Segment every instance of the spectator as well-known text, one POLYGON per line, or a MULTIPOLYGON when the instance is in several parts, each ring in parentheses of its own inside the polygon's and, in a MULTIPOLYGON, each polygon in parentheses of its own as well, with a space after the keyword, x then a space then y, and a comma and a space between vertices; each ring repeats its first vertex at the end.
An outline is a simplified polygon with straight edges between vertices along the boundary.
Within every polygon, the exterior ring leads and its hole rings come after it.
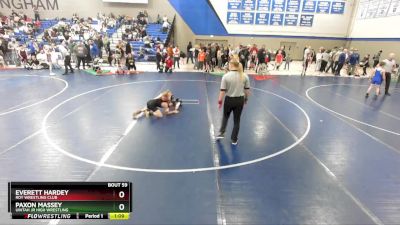
POLYGON ((129 42, 127 44, 126 42, 125 50, 126 54, 132 53, 132 48, 129 42))
POLYGON ((341 70, 346 62, 347 54, 348 50, 346 49, 344 49, 342 53, 339 55, 338 62, 337 70, 336 71, 335 76, 340 76, 340 74, 341 70))
POLYGON ((162 25, 162 31, 163 33, 167 33, 170 26, 169 22, 168 21, 164 21, 162 25))
POLYGON ((321 60, 320 72, 325 72, 326 67, 330 58, 330 56, 329 52, 324 49, 322 49, 321 60))
POLYGON ((157 71, 161 70, 160 69, 162 58, 162 56, 160 48, 157 48, 156 53, 156 59, 157 71))
POLYGON ((337 47, 335 47, 329 54, 329 58, 328 62, 329 64, 328 68, 324 71, 327 72, 329 71, 330 68, 333 74, 335 71, 334 67, 335 69, 335 66, 334 57, 337 52, 337 47))
POLYGON ((360 57, 357 51, 359 50, 355 49, 354 49, 352 53, 350 54, 349 59, 349 69, 348 74, 349 76, 354 75, 355 71, 356 71, 356 67, 359 63, 360 59, 360 57))
POLYGON ((283 55, 281 50, 279 50, 277 55, 275 57, 275 65, 277 70, 279 70, 280 67, 283 61, 283 55))
POLYGON ((287 67, 287 70, 290 70, 290 66, 291 58, 290 54, 287 54, 285 60, 285 65, 284 69, 285 71, 287 67))
POLYGON ((265 66, 266 61, 266 57, 265 46, 263 46, 258 50, 257 55, 257 57, 258 63, 256 67, 256 72, 258 72, 259 68, 264 66, 262 65, 264 64, 265 66))
POLYGON ((246 66, 249 54, 249 53, 248 49, 244 46, 240 46, 239 55, 238 53, 240 62, 242 65, 243 70, 245 70, 247 67, 246 66))
POLYGON ((34 69, 33 68, 33 62, 32 57, 34 56, 28 56, 28 57, 27 61, 25 65, 25 69, 30 70, 34 69))
POLYGON ((380 62, 380 58, 382 53, 382 50, 381 50, 373 56, 373 62, 374 60, 373 68, 375 68, 378 64, 380 62))
POLYGON ((133 68, 135 72, 136 70, 135 60, 131 52, 128 52, 127 55, 126 59, 126 63, 125 64, 128 70, 131 71, 133 68))
POLYGON ((8 58, 10 63, 16 65, 18 64, 18 58, 17 54, 18 50, 18 44, 17 44, 15 39, 13 38, 8 44, 8 49, 9 53, 8 51, 9 56, 8 58))
POLYGON ((217 65, 219 69, 222 69, 223 64, 222 59, 223 53, 223 49, 221 48, 219 48, 217 52, 217 61, 218 65, 217 65))
POLYGON ((178 66, 179 69, 180 67, 179 63, 180 57, 180 50, 178 46, 176 46, 173 50, 174 66, 175 69, 176 67, 176 63, 178 66))
POLYGON ((193 47, 191 42, 189 41, 188 45, 187 46, 187 59, 186 63, 188 64, 189 60, 190 58, 193 65, 194 64, 193 59, 193 47))
POLYGON ((18 55, 23 66, 25 66, 26 62, 27 62, 28 54, 28 50, 27 50, 25 45, 21 45, 18 52, 18 55))
POLYGON ((90 66, 89 65, 92 61, 91 51, 91 47, 88 41, 85 41, 84 44, 84 46, 86 50, 86 57, 85 59, 86 65, 90 66))
POLYGON ((65 71, 63 75, 67 75, 68 73, 68 66, 69 68, 71 73, 74 73, 74 71, 71 65, 71 56, 69 51, 68 49, 65 53, 64 63, 65 71))
POLYGON ((94 41, 90 40, 89 42, 90 46, 90 54, 93 59, 97 58, 99 55, 99 51, 98 47, 94 41))
POLYGON ((0 54, 0 68, 4 68, 6 65, 3 55, 0 54))
POLYGON ((304 59, 303 62, 303 68, 301 76, 306 75, 306 72, 310 63, 312 62, 312 53, 311 46, 309 46, 305 48, 303 58, 304 59))
POLYGON ((365 55, 367 56, 363 56, 365 57, 361 60, 360 65, 363 69, 363 74, 362 74, 363 76, 367 75, 367 68, 371 67, 370 66, 369 62, 370 58, 370 54, 365 55))
POLYGON ((79 44, 75 46, 74 51, 76 55, 77 59, 77 64, 76 68, 79 69, 80 69, 81 62, 83 64, 83 68, 85 71, 85 61, 87 57, 88 52, 86 48, 82 42, 79 43, 79 44))
POLYGON ((194 69, 199 69, 199 63, 198 59, 200 50, 199 51, 199 46, 195 46, 194 51, 194 58, 195 62, 194 69))
POLYGON ((198 59, 198 64, 199 64, 198 68, 199 70, 203 70, 204 65, 206 57, 206 54, 203 49, 201 49, 199 50, 198 59))
POLYGON ((333 58, 334 62, 334 70, 335 72, 333 73, 336 73, 338 65, 339 65, 339 57, 343 52, 343 48, 340 48, 335 54, 333 58))
POLYGON ((167 56, 166 60, 165 61, 165 72, 173 73, 172 72, 173 62, 170 56, 167 56))
POLYGON ((322 55, 323 47, 321 47, 316 55, 316 64, 315 71, 320 71, 322 59, 322 55))

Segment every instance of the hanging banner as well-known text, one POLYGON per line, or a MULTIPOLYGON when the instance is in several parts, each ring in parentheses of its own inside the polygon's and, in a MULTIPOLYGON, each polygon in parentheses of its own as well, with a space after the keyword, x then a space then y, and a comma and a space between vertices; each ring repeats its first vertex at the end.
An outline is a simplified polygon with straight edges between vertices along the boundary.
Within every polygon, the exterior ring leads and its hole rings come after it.
POLYGON ((270 19, 270 25, 275 26, 282 26, 283 22, 283 15, 285 14, 276 13, 272 13, 270 19))
POLYGON ((240 13, 238 12, 228 12, 227 15, 227 24, 239 24, 240 22, 240 13))
POLYGON ((287 0, 286 8, 286 12, 299 12, 300 10, 300 0, 287 0))
POLYGON ((391 0, 381 0, 376 14, 375 17, 386 17, 388 13, 389 8, 391 3, 391 0))
POLYGON ((231 10, 240 10, 242 7, 242 0, 228 0, 228 9, 231 10))
POLYGON ((254 24, 254 12, 241 12, 240 18, 241 16, 240 23, 241 24, 246 24, 244 25, 254 24))
POLYGON ((365 18, 367 19, 374 18, 378 9, 379 3, 381 1, 377 0, 373 0, 369 2, 368 9, 367 8, 365 18))
POLYGON ((297 14, 285 14, 284 19, 284 26, 297 26, 298 20, 299 15, 297 14))
POLYGON ((242 9, 245 10, 251 11, 255 10, 255 0, 243 0, 242 3, 242 9))
POLYGON ((316 8, 316 1, 314 0, 304 0, 303 5, 302 12, 313 13, 315 12, 316 8))
POLYGON ((257 6, 257 10, 260 11, 270 11, 270 9, 271 1, 269 0, 258 0, 257 6))
POLYGON ((303 27, 312 27, 314 18, 314 15, 301 15, 300 20, 300 26, 303 27))
POLYGON ((319 1, 317 4, 317 8, 316 12, 318 13, 325 14, 329 14, 330 10, 330 6, 331 2, 329 1, 319 1))
POLYGON ((284 12, 285 10, 285 2, 287 1, 283 0, 272 0, 272 4, 271 11, 274 12, 284 12))
POLYGON ((356 18, 359 19, 365 19, 366 17, 366 15, 368 10, 369 2, 371 1, 367 0, 361 0, 359 4, 357 13, 356 18))
POLYGON ((256 17, 255 24, 258 25, 268 25, 269 23, 269 13, 256 13, 256 17))
POLYGON ((331 14, 344 14, 345 4, 345 2, 332 2, 331 10, 331 14))
POLYGON ((388 16, 393 16, 400 15, 400 0, 392 0, 392 1, 389 8, 388 12, 388 16))

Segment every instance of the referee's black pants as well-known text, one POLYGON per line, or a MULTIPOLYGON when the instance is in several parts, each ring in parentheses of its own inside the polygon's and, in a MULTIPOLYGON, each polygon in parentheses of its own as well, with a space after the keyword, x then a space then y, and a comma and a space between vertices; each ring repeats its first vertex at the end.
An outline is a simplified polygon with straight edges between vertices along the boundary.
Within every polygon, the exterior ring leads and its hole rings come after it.
POLYGON ((220 133, 223 134, 225 133, 228 120, 230 116, 231 112, 233 112, 234 116, 234 125, 233 130, 231 135, 231 139, 234 143, 238 140, 238 136, 240 127, 240 119, 243 108, 245 101, 245 100, 244 96, 240 97, 232 97, 226 96, 225 98, 224 105, 223 118, 220 130, 220 133))
POLYGON ((385 94, 389 94, 389 89, 391 81, 391 73, 387 72, 385 72, 385 94))

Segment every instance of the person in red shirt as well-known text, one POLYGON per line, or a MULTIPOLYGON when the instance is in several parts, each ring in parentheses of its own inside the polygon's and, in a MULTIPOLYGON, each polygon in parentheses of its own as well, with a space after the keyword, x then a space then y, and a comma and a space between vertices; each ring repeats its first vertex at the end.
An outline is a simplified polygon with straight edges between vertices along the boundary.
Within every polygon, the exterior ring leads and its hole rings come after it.
POLYGON ((166 59, 165 64, 166 64, 165 67, 165 72, 169 72, 172 73, 173 61, 169 55, 166 59))
POLYGON ((251 54, 255 52, 257 53, 258 51, 257 45, 256 44, 252 44, 254 45, 250 48, 250 52, 251 54))
POLYGON ((279 70, 279 68, 281 65, 283 61, 283 55, 281 50, 279 50, 277 55, 275 57, 276 69, 279 70))

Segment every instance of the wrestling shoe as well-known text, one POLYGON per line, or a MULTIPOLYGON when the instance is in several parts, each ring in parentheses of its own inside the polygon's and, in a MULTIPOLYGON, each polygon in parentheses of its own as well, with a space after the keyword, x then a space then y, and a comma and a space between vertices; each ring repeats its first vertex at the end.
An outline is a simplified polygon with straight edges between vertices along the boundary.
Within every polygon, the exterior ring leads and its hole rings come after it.
POLYGON ((221 133, 220 134, 215 137, 215 138, 217 141, 223 139, 224 139, 224 135, 225 134, 221 133))

